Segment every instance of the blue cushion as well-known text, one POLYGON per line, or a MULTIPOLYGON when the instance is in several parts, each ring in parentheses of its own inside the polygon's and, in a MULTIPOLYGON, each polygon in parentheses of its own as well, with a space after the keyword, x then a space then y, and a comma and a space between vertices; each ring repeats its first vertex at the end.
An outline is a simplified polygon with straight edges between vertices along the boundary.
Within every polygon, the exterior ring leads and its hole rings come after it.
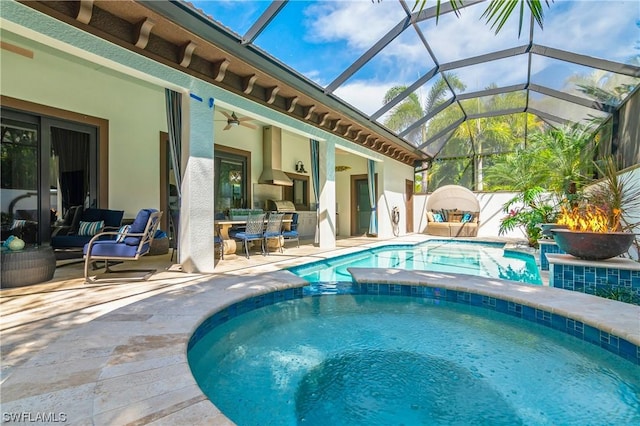
MULTIPOLYGON (((94 242, 91 252, 91 256, 112 257, 135 257, 137 248, 138 247, 119 243, 113 240, 107 240, 105 241, 98 241, 94 242)), ((89 244, 86 244, 83 249, 83 254, 87 254, 89 244)))
POLYGON ((262 234, 249 234, 245 232, 238 232, 234 234, 234 238, 245 240, 257 239, 261 239, 263 238, 262 234))
POLYGON ((103 215, 102 214, 102 209, 90 208, 83 210, 81 217, 81 220, 87 222, 95 222, 101 220, 102 220, 103 215))
POLYGON ((282 232, 282 236, 286 238, 297 238, 299 235, 298 231, 294 230, 290 230, 292 231, 286 231, 282 232))
POLYGON ((467 223, 472 221, 473 215, 470 213, 465 213, 462 218, 461 221, 463 223, 467 223))
POLYGON ((110 227, 120 227, 124 213, 124 210, 108 210, 104 209, 106 210, 102 210, 102 218, 105 222, 105 226, 110 227))
POLYGON ((444 222, 444 219, 441 213, 433 213, 434 221, 437 222, 444 222))
MULTIPOLYGON (((131 233, 142 233, 145 231, 146 225, 149 219, 150 215, 157 211, 154 209, 141 209, 138 213, 134 221, 131 225, 129 231, 131 233)), ((141 237, 125 237, 125 244, 134 246, 140 244, 141 237)))
POLYGON ((51 238, 51 246, 55 248, 61 248, 82 247, 89 242, 92 237, 90 236, 66 235, 58 235, 51 238))
POLYGON ((82 211, 81 218, 80 220, 87 222, 94 222, 102 220, 105 222, 105 226, 112 227, 120 227, 124 213, 124 210, 115 210, 103 209, 89 208, 82 211))

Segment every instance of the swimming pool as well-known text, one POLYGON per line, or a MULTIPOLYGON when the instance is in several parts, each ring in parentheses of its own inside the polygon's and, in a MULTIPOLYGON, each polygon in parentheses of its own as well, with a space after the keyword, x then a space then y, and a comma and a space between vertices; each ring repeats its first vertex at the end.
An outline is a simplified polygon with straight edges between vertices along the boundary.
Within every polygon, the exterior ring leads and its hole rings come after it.
POLYGON ((511 280, 540 285, 542 281, 534 256, 526 253, 506 251, 503 243, 489 243, 463 242, 444 240, 433 240, 414 245, 388 245, 293 267, 287 270, 312 283, 328 283, 351 282, 352 279, 347 267, 392 268, 438 272, 459 273, 495 278, 511 280))
POLYGON ((618 425, 637 424, 640 420, 640 367, 595 346, 549 328, 475 307, 438 300, 398 296, 332 295, 301 298, 269 305, 235 317, 212 328, 190 347, 188 354, 191 369, 201 389, 223 413, 238 425, 270 424, 297 425, 479 424, 614 424, 618 425))

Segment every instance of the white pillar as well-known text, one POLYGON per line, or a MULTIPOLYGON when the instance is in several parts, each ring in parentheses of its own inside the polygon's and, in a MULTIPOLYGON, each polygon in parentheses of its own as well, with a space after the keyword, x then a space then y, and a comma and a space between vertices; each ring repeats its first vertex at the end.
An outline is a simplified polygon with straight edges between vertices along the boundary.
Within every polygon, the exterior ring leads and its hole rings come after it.
POLYGON ((214 150, 213 108, 209 104, 209 97, 204 93, 192 93, 203 100, 195 98, 189 94, 183 94, 183 121, 182 166, 184 173, 182 184, 182 198, 179 235, 179 260, 185 272, 211 273, 214 269, 214 150))
POLYGON ((335 183, 335 142, 328 140, 326 141, 321 141, 319 145, 319 179, 320 183, 319 210, 319 247, 324 248, 334 248, 336 245, 336 206, 335 183))

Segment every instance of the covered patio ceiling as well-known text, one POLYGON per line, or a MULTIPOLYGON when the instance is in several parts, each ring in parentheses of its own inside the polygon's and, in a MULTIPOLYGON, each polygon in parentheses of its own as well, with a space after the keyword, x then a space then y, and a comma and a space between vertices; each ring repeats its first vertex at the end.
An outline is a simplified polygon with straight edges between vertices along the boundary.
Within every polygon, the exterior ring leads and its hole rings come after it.
POLYGON ((73 24, 111 38, 150 57, 161 60, 270 107, 411 165, 417 160, 436 156, 460 126, 478 119, 510 115, 526 120, 527 112, 552 125, 608 119, 640 83, 640 57, 638 53, 640 12, 637 1, 554 1, 546 10, 543 31, 527 15, 520 35, 517 12, 497 35, 481 18, 488 2, 466 0, 458 17, 444 0, 438 18, 433 0, 420 12, 413 11, 414 1, 393 0, 315 1, 141 1, 37 2, 40 10, 52 8, 71 18, 73 24), (418 102, 420 114, 403 114, 403 105, 418 102))

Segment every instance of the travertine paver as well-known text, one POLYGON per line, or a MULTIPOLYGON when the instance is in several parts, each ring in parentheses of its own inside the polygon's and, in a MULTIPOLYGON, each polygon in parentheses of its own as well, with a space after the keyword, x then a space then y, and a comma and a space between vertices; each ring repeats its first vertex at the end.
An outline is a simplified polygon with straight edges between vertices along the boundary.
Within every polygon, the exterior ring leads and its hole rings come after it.
MULTIPOLYGON (((365 238, 340 241, 342 249, 328 251, 309 246, 287 249, 284 255, 273 253, 269 256, 230 257, 219 263, 215 274, 201 275, 166 271, 168 256, 147 260, 164 264, 150 282, 85 287, 80 279, 72 277, 73 267, 58 268, 56 281, 23 289, 13 289, 1 292, 2 324, 2 413, 10 413, 63 413, 69 424, 152 424, 156 425, 199 424, 225 425, 232 424, 200 391, 191 374, 186 358, 186 345, 195 328, 213 312, 252 295, 303 284, 302 280, 285 271, 279 271, 280 267, 345 253, 385 242, 365 238)), ((465 279, 474 285, 491 291, 510 292, 514 298, 533 298, 538 303, 550 303, 543 295, 550 291, 563 292, 553 300, 555 310, 576 311, 575 294, 547 288, 532 292, 528 287, 516 288, 499 280, 465 279)), ((372 277, 403 281, 419 278, 404 271, 385 273, 378 270, 356 272, 372 277)), ((593 316, 610 316, 610 306, 594 302, 579 307, 593 316)), ((416 235, 394 240, 401 242, 423 241, 425 236, 416 235)), ((614 322, 616 329, 625 326, 614 322)))

